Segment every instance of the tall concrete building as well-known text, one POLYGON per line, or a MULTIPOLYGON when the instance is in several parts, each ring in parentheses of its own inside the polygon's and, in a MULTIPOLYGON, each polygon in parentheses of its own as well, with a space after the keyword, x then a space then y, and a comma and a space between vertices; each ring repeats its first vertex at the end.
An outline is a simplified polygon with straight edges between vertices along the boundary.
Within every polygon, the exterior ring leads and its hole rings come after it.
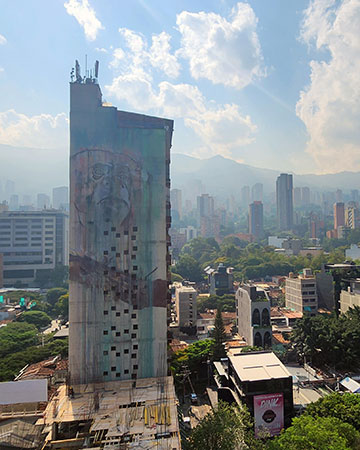
POLYGON ((345 226, 345 207, 343 202, 336 202, 334 205, 334 229, 336 230, 340 227, 345 226))
POLYGON ((171 207, 172 215, 173 219, 174 219, 178 220, 182 218, 182 191, 178 189, 172 189, 170 193, 171 207))
POLYGON ((244 208, 247 208, 250 203, 250 187, 248 186, 243 186, 241 189, 241 203, 244 208))
POLYGON ((276 185, 277 215, 277 219, 278 229, 281 231, 287 231, 292 229, 293 225, 293 176, 290 174, 282 174, 277 178, 276 185))
POLYGON ((290 273, 288 278, 286 278, 285 285, 285 299, 286 307, 304 313, 308 313, 312 316, 316 315, 318 308, 317 286, 316 279, 310 268, 304 268, 302 273, 296 278, 293 273, 290 273))
POLYGON ((39 209, 40 210, 49 208, 50 204, 50 197, 46 194, 42 193, 38 193, 37 196, 37 209, 39 209))
POLYGON ((120 380, 165 376, 167 372, 167 317, 169 262, 168 254, 170 217, 170 189, 169 168, 173 121, 165 119, 121 111, 102 102, 102 94, 96 78, 81 78, 78 63, 75 80, 70 83, 70 241, 69 362, 70 380, 73 385, 120 380))
POLYGON ((7 211, 0 214, 0 251, 3 255, 4 269, 4 287, 11 287, 19 285, 26 287, 36 287, 35 279, 38 275, 54 268, 58 265, 68 265, 68 216, 65 212, 54 210, 45 210, 43 211, 7 211))
POLYGON ((261 201, 255 201, 249 205, 249 234, 252 234, 255 238, 259 239, 263 237, 264 230, 263 229, 263 205, 261 201))
POLYGON ((196 304, 197 292, 192 285, 184 285, 176 288, 175 293, 175 301, 177 320, 179 327, 192 327, 196 326, 197 316, 197 302, 196 304))

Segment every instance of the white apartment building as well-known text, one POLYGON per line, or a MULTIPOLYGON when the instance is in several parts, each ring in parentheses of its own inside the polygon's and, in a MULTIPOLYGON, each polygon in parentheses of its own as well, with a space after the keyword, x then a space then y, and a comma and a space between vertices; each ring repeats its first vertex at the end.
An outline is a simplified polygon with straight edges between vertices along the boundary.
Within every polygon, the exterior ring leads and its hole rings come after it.
POLYGON ((176 288, 175 295, 175 304, 176 310, 177 320, 179 327, 191 327, 196 326, 197 314, 197 307, 196 303, 197 295, 197 291, 191 286, 181 286, 176 288))
POLYGON ((309 314, 313 316, 317 313, 318 307, 318 300, 316 283, 316 279, 310 268, 304 268, 303 273, 296 276, 292 273, 290 273, 288 278, 286 278, 285 287, 285 299, 286 307, 300 312, 309 314))
POLYGON ((34 286, 34 281, 39 271, 53 269, 58 265, 69 265, 68 236, 68 214, 62 211, 54 210, 44 210, 42 211, 7 211, 0 214, 0 252, 3 256, 3 281, 4 287, 12 287, 20 284, 24 287, 34 286))

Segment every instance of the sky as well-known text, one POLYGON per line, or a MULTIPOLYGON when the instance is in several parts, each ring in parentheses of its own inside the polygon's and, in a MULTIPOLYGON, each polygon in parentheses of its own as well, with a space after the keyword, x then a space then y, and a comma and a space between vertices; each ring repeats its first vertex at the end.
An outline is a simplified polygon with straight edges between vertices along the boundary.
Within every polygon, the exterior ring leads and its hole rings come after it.
MULTIPOLYGON (((93 67, 95 60, 100 61, 99 80, 104 99, 121 109, 175 119, 175 127, 172 151, 206 159, 217 154, 255 166, 299 173, 329 173, 360 170, 360 0, 251 0, 244 2, 225 0, 130 0, 0 0, 0 144, 27 148, 21 161, 23 165, 42 163, 34 160, 31 148, 40 148, 44 159, 68 159, 68 124, 70 72, 77 58, 84 75, 86 54, 88 70, 93 67)), ((1 164, 19 164, 10 150, 1 156, 1 164)))

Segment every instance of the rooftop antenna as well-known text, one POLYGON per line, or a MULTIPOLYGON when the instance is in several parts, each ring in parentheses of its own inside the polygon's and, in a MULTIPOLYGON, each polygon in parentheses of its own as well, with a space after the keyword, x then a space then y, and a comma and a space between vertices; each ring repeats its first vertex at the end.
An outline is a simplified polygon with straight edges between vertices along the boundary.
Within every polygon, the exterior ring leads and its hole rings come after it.
POLYGON ((76 60, 75 63, 75 69, 76 75, 75 73, 76 82, 81 82, 82 80, 80 72, 80 66, 78 60, 76 60))
POLYGON ((85 78, 88 78, 87 63, 87 53, 85 56, 85 78))
POLYGON ((95 62, 95 76, 96 80, 98 78, 99 62, 97 59, 95 62))

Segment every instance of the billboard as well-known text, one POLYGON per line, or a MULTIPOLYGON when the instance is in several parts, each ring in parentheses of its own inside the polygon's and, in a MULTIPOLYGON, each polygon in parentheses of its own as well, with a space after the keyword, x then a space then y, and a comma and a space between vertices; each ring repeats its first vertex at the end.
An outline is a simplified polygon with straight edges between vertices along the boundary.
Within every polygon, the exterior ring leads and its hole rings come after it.
POLYGON ((48 380, 46 379, 37 379, 35 380, 27 380, 11 382, 6 382, 0 383, 0 405, 14 404, 21 403, 27 403, 46 402, 48 399, 48 386, 47 388, 48 380))
POLYGON ((280 433, 284 426, 284 407, 283 394, 281 393, 261 395, 254 396, 254 410, 255 432, 255 437, 260 437, 262 430, 270 434, 270 436, 274 436, 280 433))

